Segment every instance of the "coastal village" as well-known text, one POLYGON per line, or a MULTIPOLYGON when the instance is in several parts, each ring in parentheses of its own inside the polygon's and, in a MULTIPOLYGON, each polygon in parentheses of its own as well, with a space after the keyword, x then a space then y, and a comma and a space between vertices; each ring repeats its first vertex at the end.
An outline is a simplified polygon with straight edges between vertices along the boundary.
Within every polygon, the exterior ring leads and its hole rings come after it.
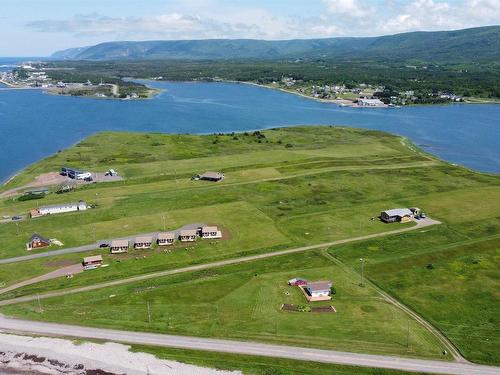
MULTIPOLYGON (((292 76, 283 76, 280 80, 269 82, 257 82, 268 87, 278 89, 319 100, 330 102, 343 106, 367 108, 379 108, 396 107, 414 104, 434 104, 460 102, 465 102, 464 98, 451 92, 438 90, 429 92, 412 90, 398 91, 382 85, 372 85, 363 83, 351 84, 336 82, 321 84, 313 82, 308 82, 292 76)), ((16 88, 41 88, 50 93, 62 95, 85 96, 97 98, 118 98, 124 100, 133 100, 150 97, 153 93, 153 89, 147 89, 143 92, 125 91, 115 83, 107 83, 102 80, 95 82, 88 80, 80 82, 65 82, 51 78, 51 68, 46 67, 44 62, 26 62, 18 68, 7 72, 0 72, 0 83, 16 88)), ((218 77, 200 79, 210 81, 225 81, 218 77)), ((154 77, 155 81, 163 77, 154 77)))
POLYGON ((26 62, 12 71, 0 72, 0 83, 4 84, 11 88, 25 88, 42 89, 47 93, 59 95, 80 96, 91 97, 95 99, 110 99, 133 100, 149 98, 156 91, 143 86, 137 86, 136 92, 129 88, 120 86, 116 83, 105 82, 102 78, 97 81, 86 80, 81 82, 67 82, 55 79, 51 75, 51 68, 46 67, 44 62, 26 62))
POLYGON ((291 76, 283 76, 280 81, 274 81, 267 84, 268 87, 277 88, 304 96, 316 99, 335 103, 341 106, 378 108, 393 107, 414 104, 446 103, 455 102, 463 102, 464 98, 453 93, 445 91, 423 92, 418 92, 414 90, 396 91, 388 87, 382 85, 376 86, 364 83, 356 84, 333 83, 323 84, 315 84, 298 79, 291 76))

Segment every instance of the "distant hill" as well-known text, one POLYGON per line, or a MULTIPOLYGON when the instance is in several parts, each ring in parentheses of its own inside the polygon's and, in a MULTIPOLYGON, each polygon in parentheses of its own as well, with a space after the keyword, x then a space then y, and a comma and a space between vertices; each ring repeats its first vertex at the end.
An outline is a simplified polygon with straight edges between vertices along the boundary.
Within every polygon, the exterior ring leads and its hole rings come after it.
POLYGON ((490 26, 452 31, 424 32, 413 32, 377 37, 359 37, 312 39, 300 39, 275 41, 244 39, 175 40, 134 42, 130 41, 108 42, 86 47, 68 49, 54 53, 52 58, 78 60, 169 59, 215 60, 220 59, 270 59, 293 58, 325 58, 348 59, 369 58, 399 60, 417 59, 423 61, 460 61, 500 60, 500 26, 490 26))

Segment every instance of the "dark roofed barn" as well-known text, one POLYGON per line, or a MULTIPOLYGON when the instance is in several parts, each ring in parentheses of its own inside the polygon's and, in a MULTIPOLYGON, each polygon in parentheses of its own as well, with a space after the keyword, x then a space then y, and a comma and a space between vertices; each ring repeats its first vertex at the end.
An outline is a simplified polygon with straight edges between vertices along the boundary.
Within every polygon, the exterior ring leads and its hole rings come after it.
POLYGON ((50 246, 51 242, 50 240, 40 235, 35 233, 36 234, 33 234, 29 241, 27 246, 28 250, 50 246))
POLYGON ((224 178, 224 174, 220 172, 213 172, 207 171, 199 176, 199 179, 202 180, 217 182, 223 180, 224 178))

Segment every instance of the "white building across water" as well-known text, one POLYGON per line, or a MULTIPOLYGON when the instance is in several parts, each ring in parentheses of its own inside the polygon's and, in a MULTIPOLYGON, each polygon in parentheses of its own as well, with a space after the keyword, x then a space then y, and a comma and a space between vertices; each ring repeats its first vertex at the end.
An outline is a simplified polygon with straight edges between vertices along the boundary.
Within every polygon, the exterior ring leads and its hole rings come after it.
POLYGON ((358 98, 358 104, 359 106, 372 107, 382 107, 387 106, 379 99, 358 98))
POLYGON ((30 214, 32 218, 53 214, 65 213, 70 212, 78 211, 82 211, 87 209, 87 205, 85 201, 81 200, 76 203, 69 203, 57 205, 45 206, 30 210, 30 214))

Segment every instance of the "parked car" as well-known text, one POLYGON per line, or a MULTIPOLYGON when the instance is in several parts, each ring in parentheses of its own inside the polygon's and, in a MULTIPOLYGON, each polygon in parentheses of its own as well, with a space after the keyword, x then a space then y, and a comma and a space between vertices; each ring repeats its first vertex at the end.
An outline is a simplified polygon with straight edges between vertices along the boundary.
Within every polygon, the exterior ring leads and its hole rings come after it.
POLYGON ((110 246, 110 245, 106 243, 103 243, 98 246, 101 248, 106 248, 110 246))
POLYGON ((307 280, 298 278, 294 278, 290 280, 289 279, 288 284, 291 286, 298 286, 307 285, 307 280))
POLYGON ((13 221, 23 220, 22 219, 22 217, 20 216, 14 216, 10 219, 13 221))
POLYGON ((421 213, 420 216, 422 218, 426 218, 427 217, 425 213, 421 213))

